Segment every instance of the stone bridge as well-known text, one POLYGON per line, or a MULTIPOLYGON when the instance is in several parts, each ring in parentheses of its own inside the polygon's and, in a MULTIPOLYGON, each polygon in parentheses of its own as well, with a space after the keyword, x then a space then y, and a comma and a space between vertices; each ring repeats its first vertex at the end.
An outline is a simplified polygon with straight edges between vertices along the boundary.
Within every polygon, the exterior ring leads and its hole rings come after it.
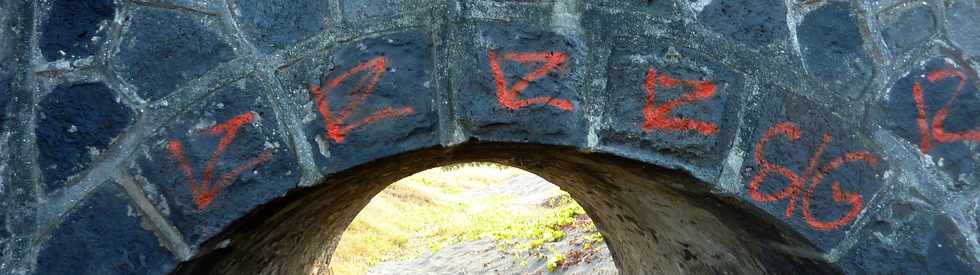
POLYGON ((626 274, 976 274, 980 268, 980 80, 980 2, 973 0, 813 0, 553 0, 347 0, 0 0, 0 183, 0 274, 326 274, 330 255, 345 227, 374 194, 401 177, 432 167, 468 161, 493 161, 529 170, 562 187, 584 206, 607 240, 619 269, 626 274))

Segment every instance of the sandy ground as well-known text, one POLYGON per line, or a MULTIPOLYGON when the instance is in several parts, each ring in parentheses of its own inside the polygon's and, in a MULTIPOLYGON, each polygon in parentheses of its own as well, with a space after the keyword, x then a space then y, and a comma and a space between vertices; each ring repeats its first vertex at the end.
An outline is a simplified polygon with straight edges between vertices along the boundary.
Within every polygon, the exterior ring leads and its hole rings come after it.
MULTIPOLYGON (((416 258, 403 261, 382 262, 370 270, 367 274, 503 274, 618 274, 607 247, 603 242, 596 243, 591 249, 583 249, 582 244, 588 234, 580 227, 571 226, 565 229, 566 237, 556 242, 546 244, 540 248, 524 251, 505 251, 491 238, 462 243, 444 248, 434 253, 430 253, 416 258), (548 255, 552 254, 544 247, 553 247, 566 257, 566 261, 552 272, 547 270, 548 255)), ((470 191, 468 195, 475 198, 484 196, 507 195, 517 198, 510 207, 526 207, 532 205, 546 205, 550 199, 558 196, 561 190, 539 177, 528 175, 513 178, 501 184, 470 191)))

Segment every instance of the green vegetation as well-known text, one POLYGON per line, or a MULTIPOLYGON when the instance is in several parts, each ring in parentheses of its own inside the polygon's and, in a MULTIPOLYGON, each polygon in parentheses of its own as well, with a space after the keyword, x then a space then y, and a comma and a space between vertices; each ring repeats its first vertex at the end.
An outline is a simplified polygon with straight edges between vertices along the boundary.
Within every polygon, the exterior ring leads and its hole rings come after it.
POLYGON ((583 208, 576 203, 568 194, 562 194, 558 199, 557 203, 558 207, 551 209, 546 213, 530 223, 513 223, 501 228, 494 233, 494 237, 504 245, 514 245, 505 241, 512 240, 530 240, 525 242, 517 244, 516 248, 521 249, 532 249, 540 247, 545 243, 557 241, 565 237, 565 234, 562 228, 570 225, 574 222, 576 218, 586 214, 583 208))
MULTIPOLYGON (((503 196, 486 195, 483 189, 491 190, 493 185, 528 172, 502 165, 481 163, 459 165, 446 168, 430 169, 398 181, 373 198, 371 202, 354 220, 343 235, 333 256, 330 268, 334 274, 363 274, 380 261, 401 260, 417 257, 427 252, 434 252, 446 246, 483 238, 495 238, 502 249, 525 251, 542 248, 545 244, 565 238, 564 227, 579 225, 594 229, 594 225, 586 218, 584 210, 565 193, 546 205, 530 207, 523 205, 516 207, 510 203, 514 198, 503 196)), ((549 271, 561 265, 565 257, 555 249, 547 247, 551 251, 548 263, 549 271)), ((593 241, 591 237, 586 242, 590 247, 593 241)))
POLYGON ((554 248, 550 247, 548 249, 551 254, 551 256, 548 261, 546 266, 548 271, 555 271, 555 269, 563 263, 565 259, 565 257, 561 252, 554 248))

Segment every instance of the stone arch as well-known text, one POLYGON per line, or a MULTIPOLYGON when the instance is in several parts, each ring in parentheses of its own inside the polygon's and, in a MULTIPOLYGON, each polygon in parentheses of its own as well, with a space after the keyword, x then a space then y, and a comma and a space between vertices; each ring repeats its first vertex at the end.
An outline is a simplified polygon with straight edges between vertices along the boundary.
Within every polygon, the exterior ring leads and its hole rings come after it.
MULTIPOLYGON (((622 269, 642 273, 683 270, 696 273, 731 267, 747 272, 933 273, 975 273, 980 267, 979 219, 980 99, 975 18, 980 18, 975 1, 765 1, 749 0, 675 1, 335 0, 245 1, 105 0, 97 1, 0 1, 0 107, 5 111, 0 118, 0 274, 114 273, 161 274, 180 268, 203 268, 198 259, 213 259, 233 271, 243 252, 266 253, 235 238, 283 237, 283 245, 300 235, 246 234, 281 219, 263 214, 290 215, 309 192, 333 192, 333 180, 362 175, 373 165, 405 165, 380 171, 387 180, 423 168, 403 158, 426 157, 448 163, 470 159, 496 161, 528 169, 569 187, 581 202, 592 198, 584 179, 595 180, 612 195, 626 183, 589 173, 600 166, 642 183, 650 197, 622 199, 623 203, 586 202, 609 234, 621 239, 615 245, 622 269), (693 221, 712 224, 720 231, 656 229, 658 218, 645 218, 641 212, 673 197, 664 215, 690 214, 693 221), (653 230, 685 241, 700 233, 705 237, 681 244, 656 241, 653 230), (737 256, 712 260, 719 247, 737 256), (565 174, 555 170, 563 164, 582 169, 565 174), (657 261, 642 261, 637 253, 655 254, 657 261), (672 175, 680 184, 662 184, 663 175, 672 175), (660 247, 665 254, 636 247, 660 247)), ((270 263, 269 270, 300 270, 323 261, 322 253, 309 253, 293 267, 270 263)), ((359 205, 340 204, 329 230, 341 228, 359 205)), ((390 180, 353 186, 360 202, 390 180)), ((276 257, 259 254, 254 263, 266 263, 276 257)), ((662 223, 691 227, 680 218, 662 223)), ((252 245, 274 242, 259 238, 252 245)))
POLYGON ((603 154, 585 153, 568 147, 501 143, 473 143, 444 148, 431 148, 407 153, 363 164, 325 178, 322 184, 297 191, 254 211, 203 246, 200 256, 178 268, 177 274, 235 274, 252 272, 274 274, 304 274, 326 270, 333 249, 348 224, 373 196, 398 179, 428 168, 459 162, 491 161, 522 168, 542 176, 569 192, 588 212, 606 238, 612 253, 621 271, 627 274, 654 273, 718 273, 751 274, 793 272, 824 274, 841 272, 831 264, 802 253, 815 249, 792 229, 765 220, 761 211, 734 198, 711 193, 710 186, 681 171, 658 168, 644 163, 603 154))

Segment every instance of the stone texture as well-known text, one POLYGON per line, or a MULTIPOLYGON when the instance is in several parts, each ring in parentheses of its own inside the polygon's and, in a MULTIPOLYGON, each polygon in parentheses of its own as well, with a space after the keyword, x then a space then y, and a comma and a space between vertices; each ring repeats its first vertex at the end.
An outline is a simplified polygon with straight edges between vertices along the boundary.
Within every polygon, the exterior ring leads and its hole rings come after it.
POLYGON ((187 82, 200 76, 221 63, 231 60, 235 56, 232 48, 220 38, 218 32, 212 25, 217 23, 211 19, 170 10, 142 7, 135 10, 127 20, 127 25, 119 48, 112 59, 112 68, 129 84, 135 86, 137 94, 146 100, 157 100, 170 94, 187 82))
POLYGON ((250 1, 236 0, 230 2, 235 20, 243 32, 248 35, 249 39, 260 51, 267 52, 285 48, 326 29, 330 8, 327 1, 313 0, 284 0, 262 1, 250 1))
POLYGON ((922 2, 889 0, 875 2, 815 1, 656 0, 260 1, 137 0, 104 2, 0 1, 0 127, 0 273, 20 275, 42 273, 304 274, 323 269, 344 227, 371 197, 392 181, 432 166, 471 161, 495 161, 535 171, 570 192, 600 225, 623 273, 705 274, 978 273, 978 139, 966 133, 979 130, 977 2, 968 0, 922 2), (651 103, 671 110, 647 109, 646 73, 657 68, 651 103), (692 94, 693 88, 703 81, 715 84, 714 96, 692 94), (964 88, 953 100, 958 74, 963 73, 964 88), (912 86, 921 81, 924 98, 916 101, 912 86), (923 149, 923 134, 935 135, 946 132, 923 149), (934 123, 942 106, 948 106, 944 123, 934 123), (123 195, 112 179, 133 185, 123 195), (919 129, 919 104, 923 110, 925 132, 919 129))
POLYGON ((888 90, 887 101, 883 102, 885 117, 883 121, 890 131, 903 138, 925 155, 942 171, 948 175, 951 181, 945 182, 943 187, 954 190, 974 189, 980 187, 980 149, 976 148, 977 139, 938 139, 937 130, 953 135, 980 131, 980 95, 975 76, 971 76, 969 71, 945 58, 938 57, 918 64, 888 90), (942 72, 961 72, 965 77, 962 90, 956 95, 961 79, 953 75, 942 75, 942 72), (942 110, 947 110, 941 127, 937 127, 936 123, 942 110), (914 94, 917 85, 922 88, 921 105, 914 94), (925 122, 920 122, 920 115, 925 115, 925 122), (925 136, 922 131, 924 125, 926 129, 925 136), (920 105, 924 113, 919 112, 920 105))
POLYGON ((831 110, 809 106, 806 100, 777 86, 766 86, 768 93, 752 103, 753 107, 745 119, 751 130, 743 134, 740 150, 746 152, 741 175, 745 189, 744 198, 776 217, 783 219, 824 253, 831 250, 845 238, 845 234, 859 219, 860 211, 865 209, 883 188, 882 173, 889 168, 876 146, 858 137, 867 135, 867 129, 841 121, 830 122, 831 110), (872 161, 854 158, 850 161, 842 161, 835 167, 834 162, 846 159, 849 154, 868 153, 872 161), (799 179, 795 186, 790 177, 799 179))
POLYGON ((13 93, 12 88, 13 81, 10 76, 0 72, 0 110, 3 110, 5 112, 0 112, 0 128, 9 123, 8 120, 9 115, 6 110, 11 98, 10 98, 13 93))
POLYGON ((601 104, 604 108, 602 128, 598 133, 602 148, 622 155, 645 159, 670 167, 687 167, 700 177, 715 178, 720 171, 721 161, 728 153, 734 134, 729 110, 735 109, 744 90, 741 76, 725 66, 689 48, 675 47, 674 43, 653 38, 647 38, 634 41, 624 39, 613 43, 608 63, 605 96, 601 104), (697 100, 689 101, 684 100, 700 92, 707 93, 697 100), (654 97, 651 103, 648 97, 651 93, 654 97), (687 120, 679 123, 671 123, 679 120, 687 120))
POLYGON ((34 19, 33 2, 17 1, 0 1, 0 109, 3 114, 0 119, 0 210, 0 256, 0 274, 24 274, 35 264, 37 245, 30 236, 36 236, 38 221, 37 211, 39 203, 37 198, 40 192, 34 173, 38 171, 34 138, 34 112, 36 102, 33 98, 33 91, 25 88, 32 83, 25 80, 31 60, 40 60, 41 56, 32 56, 28 42, 35 39, 32 32, 34 19))
POLYGON ((376 1, 366 1, 362 2, 354 1, 340 1, 341 9, 346 20, 354 21, 368 18, 387 17, 393 16, 403 10, 410 10, 424 7, 432 1, 418 0, 380 0, 376 1))
POLYGON ((846 97, 855 98, 861 95, 871 77, 874 68, 870 59, 863 48, 863 38, 858 25, 860 21, 848 4, 840 2, 829 2, 820 8, 809 13, 804 17, 797 29, 798 39, 802 49, 804 63, 809 74, 835 94, 846 97))
POLYGON ((48 19, 41 31, 39 46, 44 56, 49 60, 55 60, 68 57, 86 57, 95 53, 106 36, 105 28, 113 18, 114 12, 114 4, 112 0, 77 1, 65 0, 51 1, 52 6, 48 19))
POLYGON ((854 274, 881 274, 904 273, 929 274, 971 274, 977 269, 977 263, 968 253, 967 241, 950 218, 934 212, 936 210, 913 201, 901 200, 880 212, 878 217, 871 222, 868 228, 859 241, 860 245, 843 257, 842 265, 854 274))
POLYGON ((598 0, 589 2, 599 6, 617 9, 621 9, 625 11, 635 12, 648 15, 659 18, 672 17, 676 16, 679 12, 680 7, 678 3, 672 0, 652 1, 639 0, 635 1, 605 0, 598 0))
POLYGON ((159 191, 163 198, 156 204, 166 203, 169 213, 168 217, 183 235, 187 243, 199 244, 257 205, 282 195, 283 191, 296 186, 301 175, 293 152, 268 99, 261 93, 265 89, 254 79, 242 79, 218 89, 215 94, 203 102, 196 104, 192 110, 181 114, 144 145, 138 159, 131 164, 130 170, 151 196, 159 191))
POLYGON ((433 132, 438 121, 433 105, 434 71, 428 36, 420 32, 403 32, 341 44, 324 59, 312 55, 283 73, 283 81, 293 89, 303 91, 298 96, 308 100, 304 123, 306 138, 313 148, 316 165, 325 173, 336 172, 373 159, 393 154, 435 145, 438 137, 433 132), (310 90, 310 84, 320 86, 322 101, 310 90), (329 131, 328 120, 338 128, 329 131), (373 81, 375 85, 366 84, 373 81))
POLYGON ((111 90, 102 83, 84 83, 58 86, 40 102, 40 116, 36 130, 39 154, 39 164, 44 180, 44 190, 49 192, 64 187, 71 178, 89 167, 92 161, 100 159, 100 155, 106 152, 110 145, 133 120, 134 112, 121 103, 111 90))
POLYGON ((35 274, 165 274, 176 265, 176 260, 160 243, 152 231, 145 229, 137 208, 130 203, 120 187, 113 183, 107 183, 92 192, 91 196, 81 203, 65 217, 65 221, 52 233, 52 237, 41 246, 35 274))
POLYGON ((585 142, 585 120, 581 117, 582 107, 581 91, 584 54, 587 48, 582 43, 545 30, 497 23, 471 22, 457 30, 464 38, 462 54, 457 60, 467 60, 458 64, 458 68, 451 71, 450 76, 456 83, 454 109, 466 134, 481 140, 492 141, 525 142, 532 139, 548 144, 574 145, 585 142), (498 76, 490 62, 491 51, 500 70, 498 76), (500 85, 504 85, 505 89, 510 96, 501 95, 500 85), (505 99, 514 103, 504 103, 505 99))
POLYGON ((879 15, 879 20, 882 24, 882 36, 889 48, 895 53, 900 53, 908 51, 923 43, 935 32, 936 28, 935 19, 933 13, 927 6, 921 5, 916 5, 913 7, 892 9, 879 15))
POLYGON ((958 46, 974 58, 980 58, 980 4, 975 1, 961 0, 945 2, 950 3, 947 8, 948 26, 950 38, 958 46))
POLYGON ((699 17, 705 25, 724 36, 729 37, 737 41, 752 45, 762 45, 783 42, 789 37, 786 20, 786 10, 784 1, 776 0, 755 1, 749 0, 715 0, 703 8, 699 17))

